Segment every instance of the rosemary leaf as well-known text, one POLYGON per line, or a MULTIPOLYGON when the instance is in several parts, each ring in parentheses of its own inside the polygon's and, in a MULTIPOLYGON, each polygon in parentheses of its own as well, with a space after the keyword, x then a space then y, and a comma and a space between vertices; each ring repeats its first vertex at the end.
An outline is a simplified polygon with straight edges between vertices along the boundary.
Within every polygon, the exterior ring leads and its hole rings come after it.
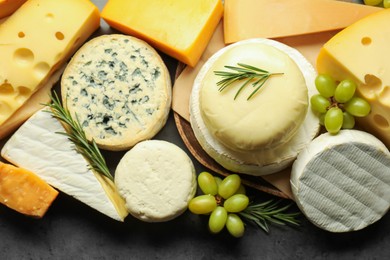
POLYGON ((60 134, 67 136, 70 141, 75 145, 75 150, 85 157, 89 163, 89 168, 103 175, 109 179, 113 181, 114 179, 109 170, 106 163, 104 158, 101 153, 95 141, 93 140, 90 142, 88 141, 79 121, 77 115, 75 119, 73 119, 70 113, 66 108, 62 106, 58 96, 54 91, 54 96, 52 95, 50 96, 52 101, 53 102, 45 105, 51 108, 49 112, 53 115, 52 116, 63 122, 68 130, 65 132, 57 132, 60 134))

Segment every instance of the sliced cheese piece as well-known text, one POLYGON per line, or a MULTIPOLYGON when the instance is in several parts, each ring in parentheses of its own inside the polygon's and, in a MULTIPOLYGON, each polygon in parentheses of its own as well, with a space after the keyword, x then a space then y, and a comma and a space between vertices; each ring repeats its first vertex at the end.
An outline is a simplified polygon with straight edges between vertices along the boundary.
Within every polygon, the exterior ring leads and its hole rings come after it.
POLYGON ((124 33, 132 35, 145 40, 158 49, 179 60, 191 66, 195 66, 207 45, 217 25, 223 14, 223 6, 221 0, 203 0, 193 1, 171 0, 109 0, 102 12, 102 18, 112 27, 124 33))
POLYGON ((11 137, 4 146, 1 152, 2 157, 12 163, 35 173, 48 183, 63 192, 77 199, 104 214, 118 221, 123 221, 128 214, 125 208, 123 199, 119 196, 113 183, 99 174, 91 171, 88 163, 82 155, 75 151, 73 143, 65 136, 56 132, 64 133, 65 130, 59 121, 52 117, 50 113, 40 110, 22 125, 11 137))
MULTIPOLYGON (((317 74, 311 64, 296 50, 281 43, 272 40, 264 39, 252 39, 230 45, 214 54, 204 65, 199 72, 195 80, 190 99, 190 121, 195 135, 204 150, 214 159, 220 164, 227 169, 236 172, 254 175, 264 175, 278 172, 290 166, 295 159, 298 153, 317 135, 320 128, 318 117, 309 108, 301 127, 293 137, 288 142, 273 149, 266 149, 254 151, 237 151, 230 149, 217 140, 207 128, 202 118, 199 100, 202 81, 209 69, 222 53, 239 44, 246 44, 250 43, 267 44, 287 53, 297 64, 304 76, 308 90, 309 97, 317 92, 314 84, 314 80, 317 74)), ((287 116, 289 111, 286 111, 287 116)))
POLYGON ((39 218, 43 217, 57 196, 58 192, 35 174, 27 170, 13 166, 13 165, 0 162, 0 202, 5 205, 23 214, 34 217, 39 218))
POLYGON ((224 24, 225 34, 225 43, 231 43, 246 39, 259 37, 270 38, 282 37, 320 32, 345 28, 360 19, 368 15, 382 10, 382 8, 332 0, 296 0, 292 1, 278 0, 225 0, 224 24))
POLYGON ((235 45, 224 50, 212 64, 200 83, 199 103, 203 121, 210 132, 218 141, 232 150, 245 151, 274 148, 287 142, 295 135, 305 118, 308 106, 308 91, 304 77, 300 69, 289 55, 270 44, 264 44, 254 41, 235 45), (246 80, 234 82, 221 92, 217 83, 224 77, 215 75, 215 71, 233 72, 224 66, 237 66, 242 63, 259 68, 275 74, 265 81, 257 93, 248 100, 254 89, 253 85, 259 78, 251 80, 246 87, 241 90, 239 96, 236 94, 246 80))
POLYGON ((149 222, 159 222, 171 220, 184 212, 187 208, 189 201, 194 197, 197 187, 196 182, 195 169, 191 160, 185 152, 177 146, 166 141, 154 140, 147 140, 139 143, 124 155, 117 167, 115 174, 115 182, 119 192, 126 201, 126 207, 133 216, 141 220, 149 222))
POLYGON ((27 1, 28 0, 0 0, 0 18, 2 18, 6 17, 10 15, 18 9, 21 5, 27 1))
POLYGON ((63 102, 72 114, 77 116, 89 140, 93 138, 101 148, 111 150, 127 150, 141 140, 151 139, 165 124, 170 110, 171 100, 171 84, 169 72, 161 58, 155 50, 145 42, 130 36, 116 34, 97 37, 82 46, 72 58, 62 77, 61 88, 63 102))
POLYGON ((359 119, 359 124, 367 131, 372 133, 382 140, 388 146, 390 146, 390 37, 390 29, 389 25, 390 17, 390 8, 369 16, 359 21, 340 32, 327 42, 321 50, 317 60, 317 70, 321 73, 331 74, 335 79, 340 80, 350 78, 358 83, 357 93, 371 104, 371 113, 366 117, 359 119))
POLYGON ((21 7, 0 26, 0 127, 8 119, 40 88, 49 80, 51 76, 100 25, 100 16, 97 7, 87 0, 32 0, 27 2, 21 7), (28 22, 25 21, 28 16, 28 22))
POLYGON ((387 148, 379 139, 368 133, 356 130, 342 130, 336 135, 324 134, 318 137, 305 149, 299 155, 292 168, 291 183, 293 193, 298 206, 311 222, 322 229, 333 232, 344 232, 360 230, 379 220, 390 209, 390 154, 387 148))

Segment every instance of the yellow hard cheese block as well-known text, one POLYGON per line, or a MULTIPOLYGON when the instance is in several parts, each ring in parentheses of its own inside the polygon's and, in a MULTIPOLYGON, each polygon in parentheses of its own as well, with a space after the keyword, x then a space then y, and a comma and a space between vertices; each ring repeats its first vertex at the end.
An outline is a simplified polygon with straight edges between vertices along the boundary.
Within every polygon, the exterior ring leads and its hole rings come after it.
POLYGON ((87 0, 29 0, 22 6, 0 26, 0 127, 8 119, 42 86, 46 83, 49 79, 75 51, 100 25, 100 15, 97 7, 87 0))
POLYGON ((223 6, 221 0, 200 0, 194 1, 172 0, 109 0, 102 12, 103 19, 112 27, 124 33, 132 35, 145 40, 161 51, 191 66, 195 66, 207 45, 217 25, 223 14, 223 6))
POLYGON ((27 1, 28 0, 0 0, 0 18, 2 18, 10 15, 20 7, 23 3, 27 1))
POLYGON ((341 29, 366 16, 382 9, 382 8, 332 0, 296 0, 292 1, 284 0, 225 0, 224 26, 225 32, 225 43, 231 43, 242 40, 256 37, 271 38, 291 36, 341 29))
POLYGON ((319 73, 324 73, 332 75, 336 80, 340 80, 349 78, 358 81, 358 93, 371 104, 371 113, 366 117, 360 119, 359 122, 361 126, 378 137, 390 148, 390 25, 390 9, 384 9, 357 22, 337 34, 323 46, 317 60, 317 69, 319 73))

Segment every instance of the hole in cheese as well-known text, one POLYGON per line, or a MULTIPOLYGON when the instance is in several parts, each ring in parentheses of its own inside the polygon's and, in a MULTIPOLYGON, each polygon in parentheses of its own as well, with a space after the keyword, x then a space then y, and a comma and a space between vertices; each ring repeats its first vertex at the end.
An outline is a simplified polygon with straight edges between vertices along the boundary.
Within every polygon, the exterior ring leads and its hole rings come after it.
POLYGON ((373 119, 376 125, 382 128, 387 128, 389 127, 389 123, 388 120, 381 115, 377 114, 376 113, 373 117, 373 119))
POLYGON ((377 93, 381 90, 382 84, 382 83, 381 79, 371 74, 366 74, 364 78, 365 82, 365 84, 362 84, 359 89, 360 89, 362 96, 368 99, 372 99, 375 98, 376 94, 377 93))
POLYGON ((372 39, 369 37, 363 37, 361 40, 362 45, 365 45, 366 46, 371 44, 372 43, 372 39))
POLYGON ((45 17, 47 22, 51 22, 54 18, 54 15, 51 13, 47 13, 45 17))
POLYGON ((57 32, 56 31, 55 36, 58 40, 63 40, 65 37, 63 33, 61 32, 57 32))
POLYGON ((33 52, 29 49, 25 48, 18 48, 14 53, 14 61, 18 64, 22 66, 26 66, 32 64, 34 60, 34 56, 33 52))
POLYGON ((25 37, 25 33, 23 32, 19 32, 18 35, 19 38, 24 38, 25 37))
POLYGON ((38 79, 42 79, 47 75, 50 70, 50 65, 48 63, 44 62, 38 62, 34 67, 34 74, 38 79))
POLYGON ((19 86, 17 89, 17 90, 19 94, 19 96, 29 96, 31 92, 32 91, 28 88, 24 86, 19 86))
POLYGON ((12 85, 6 82, 1 85, 0 86, 0 94, 10 94, 14 93, 14 89, 13 89, 12 85))

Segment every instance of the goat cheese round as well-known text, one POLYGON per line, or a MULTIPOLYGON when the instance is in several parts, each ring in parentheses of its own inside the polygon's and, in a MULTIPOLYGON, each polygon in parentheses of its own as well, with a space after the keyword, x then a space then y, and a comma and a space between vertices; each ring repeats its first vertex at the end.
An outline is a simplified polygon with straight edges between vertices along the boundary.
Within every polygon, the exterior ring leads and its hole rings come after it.
POLYGON ((130 214, 139 219, 148 222, 159 222, 171 220, 184 212, 187 208, 189 201, 194 197, 197 185, 194 165, 191 160, 185 152, 177 146, 166 141, 154 140, 147 140, 139 143, 126 153, 119 163, 115 173, 115 183, 121 196, 125 199, 127 208, 130 214))
MULTIPOLYGON (((320 126, 318 118, 309 107, 306 112, 304 119, 294 135, 285 143, 272 148, 267 148, 255 150, 242 150, 232 149, 220 142, 210 130, 203 119, 200 101, 200 94, 202 87, 202 82, 205 76, 213 65, 220 57, 223 53, 231 48, 239 47, 245 51, 247 44, 257 44, 271 46, 285 53, 296 63, 303 75, 307 88, 307 95, 311 96, 317 92, 314 84, 314 80, 317 75, 312 65, 296 50, 279 42, 267 39, 250 39, 230 45, 222 49, 212 56, 199 71, 194 83, 190 99, 190 120, 192 128, 197 139, 204 150, 217 162, 226 169, 236 172, 259 176, 278 172, 290 166, 295 159, 297 155, 319 132, 320 126)), ((289 115, 289 110, 286 109, 284 117, 289 115)), ((239 100, 230 100, 232 104, 239 100)), ((260 124, 261 122, 254 121, 253 124, 260 124)), ((264 113, 272 114, 272 110, 264 113)), ((246 102, 246 95, 242 97, 246 102)), ((244 134, 236 132, 239 136, 244 134)), ((288 102, 295 102, 294 99, 288 102)), ((278 105, 283 107, 283 103, 278 105)))
POLYGON ((325 133, 314 139, 310 145, 300 153, 293 165, 290 182, 297 205, 311 222, 322 229, 333 232, 344 232, 360 230, 377 221, 390 209, 390 153, 384 144, 371 134, 357 130, 342 130, 336 135, 325 133))
POLYGON ((64 72, 61 83, 62 98, 72 115, 76 115, 88 139, 94 139, 100 148, 110 150, 125 150, 133 146, 140 141, 150 139, 161 130, 165 124, 169 113, 171 101, 171 85, 169 72, 161 58, 153 48, 142 40, 129 36, 116 34, 97 37, 83 45, 73 57, 64 72))

